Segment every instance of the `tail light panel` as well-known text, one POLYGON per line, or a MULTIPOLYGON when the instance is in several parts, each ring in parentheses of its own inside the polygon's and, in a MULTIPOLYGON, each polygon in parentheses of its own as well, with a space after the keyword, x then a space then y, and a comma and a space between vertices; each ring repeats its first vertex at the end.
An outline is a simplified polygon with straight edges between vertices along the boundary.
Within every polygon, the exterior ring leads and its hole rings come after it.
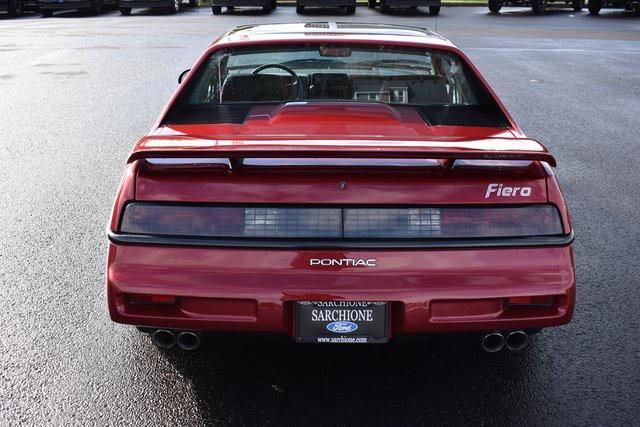
POLYGON ((370 239, 472 239, 563 235, 563 229, 559 212, 553 205, 445 207, 325 207, 215 206, 144 203, 134 202, 127 205, 123 215, 120 230, 125 234, 218 238, 325 239, 363 240, 370 239))

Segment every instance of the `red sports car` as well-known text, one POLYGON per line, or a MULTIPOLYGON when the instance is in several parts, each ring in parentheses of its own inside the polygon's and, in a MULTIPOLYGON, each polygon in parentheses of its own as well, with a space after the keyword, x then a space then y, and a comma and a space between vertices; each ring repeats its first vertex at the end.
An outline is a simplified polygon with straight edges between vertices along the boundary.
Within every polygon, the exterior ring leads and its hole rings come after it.
POLYGON ((111 319, 149 332, 159 347, 197 348, 203 331, 283 334, 300 343, 383 343, 399 337, 442 332, 477 332, 486 351, 523 348, 530 333, 569 322, 574 309, 575 277, 572 250, 573 233, 567 209, 552 169, 557 162, 542 144, 526 137, 468 58, 449 41, 425 29, 390 25, 317 22, 237 27, 216 40, 190 70, 149 134, 138 140, 131 154, 117 195, 109 229, 107 296, 111 319))

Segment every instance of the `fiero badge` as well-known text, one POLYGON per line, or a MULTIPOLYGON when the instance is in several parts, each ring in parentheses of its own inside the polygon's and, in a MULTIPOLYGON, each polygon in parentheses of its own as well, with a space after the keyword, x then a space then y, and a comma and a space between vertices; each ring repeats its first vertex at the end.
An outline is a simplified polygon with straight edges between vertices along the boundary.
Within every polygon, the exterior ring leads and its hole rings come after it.
POLYGON ((324 266, 328 267, 332 266, 345 267, 376 267, 378 261, 374 258, 368 259, 342 258, 338 259, 334 258, 312 258, 308 261, 310 266, 324 266))
POLYGON ((485 199, 489 198, 490 196, 494 195, 498 197, 530 197, 532 193, 532 188, 527 186, 520 187, 516 186, 512 187, 497 183, 490 183, 487 188, 485 195, 485 199))

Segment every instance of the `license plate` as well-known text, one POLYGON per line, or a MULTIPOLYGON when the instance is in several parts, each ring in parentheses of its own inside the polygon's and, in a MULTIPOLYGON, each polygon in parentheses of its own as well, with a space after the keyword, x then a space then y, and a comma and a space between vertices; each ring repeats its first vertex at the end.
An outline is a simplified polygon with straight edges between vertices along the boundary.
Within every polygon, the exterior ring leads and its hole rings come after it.
POLYGON ((296 341, 302 343, 383 343, 388 341, 387 329, 388 321, 388 304, 384 302, 359 302, 339 301, 335 302, 321 301, 301 301, 296 303, 296 341))

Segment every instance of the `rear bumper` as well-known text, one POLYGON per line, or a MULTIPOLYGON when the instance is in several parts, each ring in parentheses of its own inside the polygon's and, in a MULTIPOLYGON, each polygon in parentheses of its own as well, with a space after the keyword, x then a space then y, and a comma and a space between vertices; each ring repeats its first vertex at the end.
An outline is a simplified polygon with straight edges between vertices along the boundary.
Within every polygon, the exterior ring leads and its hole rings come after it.
POLYGON ((116 322, 140 326, 236 332, 263 332, 294 335, 294 305, 297 300, 390 301, 390 336, 437 332, 469 332, 499 329, 535 329, 568 323, 572 316, 575 298, 575 277, 571 247, 444 249, 422 250, 306 250, 176 247, 110 244, 107 280, 107 292, 110 317, 116 322), (376 266, 371 268, 310 266, 310 258, 377 258, 376 266), (505 307, 505 297, 555 294, 556 303, 550 307, 505 307), (143 305, 130 303, 127 294, 157 294, 178 296, 176 305, 143 305))
POLYGON ((97 0, 85 0, 81 1, 65 1, 61 2, 57 1, 50 2, 46 1, 45 2, 41 1, 38 4, 40 10, 64 10, 83 9, 87 9, 92 8, 97 6, 97 0))
POLYGON ((126 0, 120 0, 118 4, 120 8, 163 8, 170 7, 174 4, 172 0, 136 0, 132 1, 126 0))
POLYGON ((441 6, 441 0, 385 0, 384 2, 387 6, 392 7, 412 7, 416 6, 420 7, 424 7, 441 6))
POLYGON ((296 4, 297 6, 312 7, 335 7, 352 6, 356 6, 356 0, 297 0, 296 4))
POLYGON ((272 2, 269 0, 212 0, 212 6, 231 7, 255 7, 270 6, 272 2))

